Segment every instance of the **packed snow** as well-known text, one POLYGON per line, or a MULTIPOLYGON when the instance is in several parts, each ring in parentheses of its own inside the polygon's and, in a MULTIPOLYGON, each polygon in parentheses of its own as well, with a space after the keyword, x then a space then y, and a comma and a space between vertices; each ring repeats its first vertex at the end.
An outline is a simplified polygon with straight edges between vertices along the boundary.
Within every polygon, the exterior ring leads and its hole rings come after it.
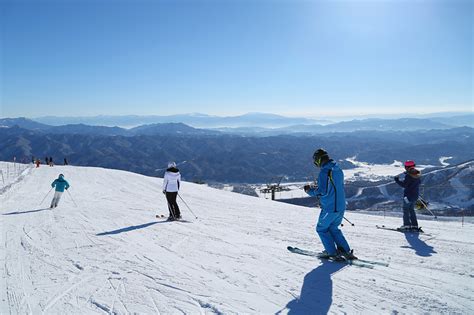
POLYGON ((390 263, 388 267, 362 268, 291 253, 285 249, 289 245, 320 251, 321 245, 314 230, 319 210, 291 205, 219 190, 186 182, 182 184, 181 196, 198 218, 196 219, 179 198, 185 222, 168 222, 154 218, 156 214, 167 214, 165 197, 161 192, 162 180, 122 171, 88 167, 57 166, 53 167, 28 168, 21 178, 1 193, 0 238, 0 314, 104 314, 154 313, 165 314, 290 314, 349 313, 379 314, 384 313, 445 313, 472 314, 474 310, 474 272, 472 262, 474 251, 474 225, 453 220, 448 222, 419 220, 427 234, 416 235, 376 229, 374 225, 399 226, 402 219, 353 213, 345 214, 356 226, 345 224, 342 228, 356 255, 364 259, 390 263), (40 204, 58 173, 63 173, 72 186, 63 196, 58 208, 48 209, 53 192, 40 204))
POLYGON ((28 172, 29 168, 33 167, 33 164, 28 164, 8 162, 0 162, 0 193, 7 190, 15 183, 23 179, 23 178, 28 172))

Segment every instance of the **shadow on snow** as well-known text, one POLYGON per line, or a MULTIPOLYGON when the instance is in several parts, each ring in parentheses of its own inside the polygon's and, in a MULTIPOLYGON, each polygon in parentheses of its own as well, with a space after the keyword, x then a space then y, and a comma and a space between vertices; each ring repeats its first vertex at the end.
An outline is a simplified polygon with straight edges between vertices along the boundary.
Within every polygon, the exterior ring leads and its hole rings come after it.
POLYGON ((31 213, 38 212, 46 210, 48 210, 51 208, 41 208, 43 209, 39 209, 24 211, 19 211, 7 213, 2 214, 4 215, 9 215, 26 214, 31 213))
POLYGON ((438 252, 434 251, 434 250, 433 246, 428 245, 426 242, 419 238, 419 234, 417 233, 404 233, 407 240, 410 246, 402 246, 405 248, 409 248, 414 249, 416 254, 423 257, 429 257, 438 252))
POLYGON ((96 236, 113 235, 131 231, 140 229, 145 228, 158 223, 158 222, 154 221, 156 222, 151 222, 139 225, 136 225, 123 228, 115 230, 104 232, 96 234, 96 236))
POLYGON ((296 315, 301 314, 327 314, 332 303, 333 287, 331 276, 346 266, 345 264, 330 262, 326 261, 322 261, 322 264, 313 270, 305 276, 304 281, 299 298, 296 298, 288 303, 285 307, 289 310, 288 314, 296 315))

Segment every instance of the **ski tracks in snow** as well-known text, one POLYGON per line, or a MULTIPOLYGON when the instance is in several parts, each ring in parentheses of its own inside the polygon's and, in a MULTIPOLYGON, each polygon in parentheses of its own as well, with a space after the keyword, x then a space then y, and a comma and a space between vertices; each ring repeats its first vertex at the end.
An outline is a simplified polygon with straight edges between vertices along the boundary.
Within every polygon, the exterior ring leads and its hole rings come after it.
MULTIPOLYGON (((343 227, 349 242, 360 258, 391 262, 389 267, 376 266, 372 269, 327 265, 313 257, 298 257, 287 252, 286 246, 293 245, 314 250, 321 249, 314 228, 318 213, 313 209, 303 208, 235 194, 183 182, 184 199, 201 218, 192 224, 169 223, 156 225, 155 212, 166 212, 166 202, 159 189, 161 182, 157 179, 129 173, 104 169, 55 167, 36 169, 2 196, 1 222, 2 285, 6 302, 0 305, 0 313, 98 313, 119 314, 142 313, 173 314, 258 314, 291 311, 292 302, 320 299, 330 313, 439 313, 468 313, 474 304, 471 285, 474 274, 470 260, 473 255, 472 226, 466 226, 464 231, 450 223, 423 222, 424 228, 437 238, 408 237, 401 233, 376 230, 375 224, 398 224, 399 218, 383 219, 379 217, 348 213, 350 220, 356 222, 356 227, 343 227), (71 191, 80 206, 76 208, 68 198, 64 198, 57 209, 39 209, 38 204, 57 173, 62 171, 71 184, 71 191), (118 190, 116 183, 127 183, 118 190), (326 290, 317 289, 322 284, 326 290)), ((184 207, 182 215, 192 217, 184 207)))

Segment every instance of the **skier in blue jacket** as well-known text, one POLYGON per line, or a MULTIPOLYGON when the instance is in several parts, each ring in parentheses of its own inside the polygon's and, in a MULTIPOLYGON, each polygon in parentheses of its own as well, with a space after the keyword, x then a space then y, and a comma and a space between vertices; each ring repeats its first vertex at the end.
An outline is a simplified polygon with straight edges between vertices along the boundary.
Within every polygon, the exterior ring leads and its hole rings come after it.
POLYGON ((404 180, 400 180, 398 174, 394 179, 397 184, 404 188, 403 209, 403 225, 398 229, 403 230, 419 230, 416 214, 414 209, 417 201, 419 197, 419 187, 421 183, 421 172, 415 168, 415 162, 411 160, 407 160, 404 164, 406 172, 404 174, 404 180))
POLYGON ((55 192, 50 208, 54 208, 58 206, 59 201, 65 189, 67 190, 70 186, 68 182, 64 179, 64 175, 60 174, 57 179, 55 179, 51 185, 54 189, 55 186, 55 192))
POLYGON ((319 197, 320 201, 321 211, 316 228, 318 234, 325 249, 321 254, 325 257, 337 260, 348 259, 358 259, 353 254, 353 252, 339 227, 343 219, 346 206, 344 188, 344 176, 342 170, 334 160, 330 159, 328 153, 322 149, 317 149, 313 156, 313 162, 315 166, 321 168, 318 178, 316 187, 308 185, 304 186, 305 192, 312 196, 319 197))

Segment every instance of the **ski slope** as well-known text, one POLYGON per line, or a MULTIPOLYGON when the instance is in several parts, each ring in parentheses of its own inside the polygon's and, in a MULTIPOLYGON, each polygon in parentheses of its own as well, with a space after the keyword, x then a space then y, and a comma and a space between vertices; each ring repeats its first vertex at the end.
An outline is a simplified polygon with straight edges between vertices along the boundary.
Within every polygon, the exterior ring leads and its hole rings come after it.
POLYGON ((474 226, 469 223, 420 221, 427 234, 420 236, 376 229, 374 225, 400 226, 401 219, 350 213, 345 214, 356 226, 343 226, 348 241, 361 258, 390 263, 389 267, 360 268, 290 253, 286 249, 287 244, 313 250, 321 250, 321 245, 314 231, 314 225, 319 211, 214 189, 190 183, 183 183, 181 194, 198 218, 194 218, 179 199, 184 218, 190 222, 160 222, 154 214, 167 214, 165 197, 161 192, 162 180, 122 171, 88 167, 56 166, 52 168, 43 166, 30 171, 0 195, 1 208, 0 223, 0 314, 102 314, 106 313, 127 314, 290 314, 359 313, 368 314, 431 313, 470 314, 474 313, 474 274, 472 261, 474 253, 474 226), (77 206, 66 192, 57 209, 47 209, 53 193, 39 206, 58 173, 63 173, 72 186, 69 190, 77 206))

